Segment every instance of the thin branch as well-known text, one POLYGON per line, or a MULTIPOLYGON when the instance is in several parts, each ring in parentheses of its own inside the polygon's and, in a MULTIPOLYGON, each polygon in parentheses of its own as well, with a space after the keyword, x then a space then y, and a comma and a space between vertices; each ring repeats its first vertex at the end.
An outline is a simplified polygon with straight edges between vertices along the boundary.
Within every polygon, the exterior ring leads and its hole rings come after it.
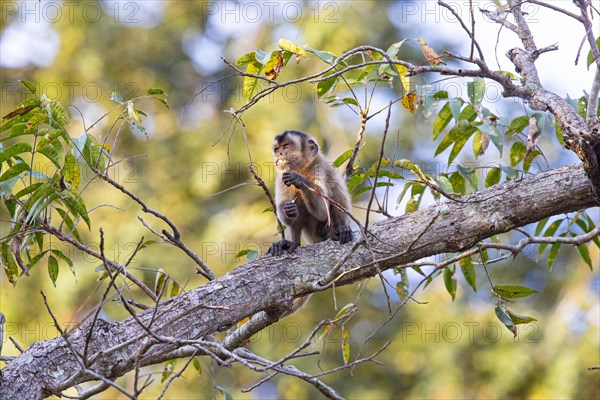
POLYGON ((176 225, 167 217, 163 214, 147 206, 143 200, 120 184, 108 176, 108 174, 103 173, 96 168, 91 167, 95 174, 103 180, 123 193, 140 205, 143 211, 152 215, 163 221, 170 227, 173 232, 172 234, 168 233, 164 230, 162 231, 172 244, 184 251, 203 271, 202 275, 209 280, 215 279, 215 276, 208 265, 181 241, 180 237, 180 233, 176 225))
POLYGON ((470 53, 469 60, 473 60, 474 52, 474 46, 476 47, 479 54, 479 58, 483 61, 485 61, 484 55, 482 50, 479 44, 475 38, 475 22, 473 13, 473 9, 472 0, 469 0, 469 5, 471 14, 472 26, 471 30, 467 27, 460 15, 457 13, 455 9, 443 0, 438 0, 438 4, 443 7, 449 10, 454 16, 458 20, 462 27, 469 36, 471 40, 471 48, 470 53))
POLYGON ((377 167, 375 171, 375 175, 374 180, 373 187, 371 191, 371 195, 367 205, 367 208, 365 220, 365 225, 364 229, 366 234, 368 228, 370 212, 373 200, 377 189, 377 185, 379 174, 381 167, 383 161, 384 155, 385 144, 387 136, 391 114, 392 102, 389 102, 388 107, 388 111, 385 123, 385 126, 381 143, 378 161, 377 167))

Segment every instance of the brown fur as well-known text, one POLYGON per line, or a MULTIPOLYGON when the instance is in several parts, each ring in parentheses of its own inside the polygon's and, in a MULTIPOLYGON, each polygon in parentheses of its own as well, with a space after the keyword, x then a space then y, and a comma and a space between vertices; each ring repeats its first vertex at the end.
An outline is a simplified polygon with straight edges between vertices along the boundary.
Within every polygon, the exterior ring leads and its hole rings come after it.
MULTIPOLYGON (((337 170, 326 161, 321 154, 314 138, 302 132, 296 131, 286 131, 276 136, 273 146, 273 152, 278 174, 275 185, 276 202, 278 215, 284 224, 289 228, 291 235, 290 239, 298 244, 303 233, 307 242, 314 243, 335 237, 335 230, 344 227, 349 228, 349 219, 346 214, 317 194, 307 188, 298 188, 294 185, 287 186, 282 179, 283 172, 295 172, 308 180, 319 192, 333 200, 347 210, 351 212, 351 205, 348 191, 337 170), (284 205, 291 202, 296 203, 298 210, 298 217, 289 219, 283 209, 284 205)), ((341 240, 345 242, 350 240, 341 240)))
MULTIPOLYGON (((315 190, 334 201, 350 213, 351 203, 346 186, 335 168, 326 162, 320 152, 315 139, 303 132, 288 130, 276 136, 273 145, 273 154, 277 172, 275 187, 275 201, 279 218, 287 227, 286 231, 291 233, 290 240, 282 240, 273 244, 267 252, 276 256, 293 251, 300 245, 301 236, 304 235, 306 241, 310 243, 320 242, 330 238, 344 243, 352 240, 352 233, 349 225, 350 219, 347 214, 313 191, 315 190)), ((302 307, 309 299, 309 295, 295 298, 284 316, 292 314, 302 307)))

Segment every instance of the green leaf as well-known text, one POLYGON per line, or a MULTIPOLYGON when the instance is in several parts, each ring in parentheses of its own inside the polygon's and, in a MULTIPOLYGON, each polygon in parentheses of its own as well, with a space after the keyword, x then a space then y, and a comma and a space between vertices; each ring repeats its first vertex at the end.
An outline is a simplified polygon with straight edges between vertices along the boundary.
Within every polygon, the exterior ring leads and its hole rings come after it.
POLYGON ((520 132, 526 127, 529 125, 529 117, 525 115, 523 115, 512 120, 509 125, 505 133, 506 136, 511 135, 520 132))
POLYGON ((532 322, 537 321, 537 319, 532 317, 516 314, 512 312, 508 309, 506 309, 507 314, 508 314, 512 321, 515 325, 524 324, 532 322))
MULTIPOLYGON (((548 257, 548 269, 551 270, 554 263, 556 259, 558 252, 559 251, 562 244, 557 242, 551 245, 548 257)), ((561 237, 565 235, 563 234, 562 233, 561 237)))
MULTIPOLYGON (((27 124, 22 122, 20 123, 16 123, 11 126, 11 133, 0 138, 0 143, 7 140, 16 138, 17 137, 25 135, 32 135, 33 133, 34 132, 30 132, 25 128, 27 128, 27 124)), ((17 117, 20 118, 22 117, 17 117)))
POLYGON ((181 293, 182 289, 182 287, 174 280, 172 280, 172 284, 170 294, 169 292, 169 297, 175 297, 181 293))
POLYGON ((417 211, 421 202, 423 193, 424 193, 426 186, 418 183, 413 183, 411 190, 411 197, 406 205, 405 211, 407 214, 413 212, 417 211))
POLYGON ((386 52, 387 53, 389 57, 393 59, 398 53, 400 48, 406 40, 407 39, 404 39, 389 46, 386 52))
POLYGON ((501 322, 516 336, 516 332, 514 327, 514 323, 508 314, 503 309, 496 305, 495 310, 496 315, 501 322))
POLYGON ((409 281, 407 272, 407 268, 400 268, 396 273, 400 275, 400 280, 396 284, 396 291, 398 295, 400 301, 404 301, 408 298, 409 294, 409 281))
POLYGON ((593 271, 593 265, 590 254, 590 253, 586 243, 577 246, 577 249, 583 261, 587 264, 591 271, 593 271))
POLYGON ((347 185, 349 192, 353 192, 356 187, 363 183, 367 175, 363 174, 357 174, 355 175, 354 175, 348 180, 347 185))
POLYGON ((76 228, 74 223, 70 216, 69 216, 67 212, 60 208, 56 208, 57 211, 60 215, 69 230, 70 234, 71 232, 75 238, 80 242, 82 242, 82 240, 77 229, 76 228))
POLYGON ((549 219, 549 217, 547 217, 538 222, 538 223, 536 226, 535 232, 535 236, 538 236, 543 229, 547 223, 549 219))
MULTIPOLYGON (((248 102, 253 97, 258 87, 258 79, 254 77, 249 76, 245 76, 243 82, 243 93, 244 97, 248 102)), ((249 63, 247 67, 246 72, 252 74, 259 75, 264 67, 262 64, 257 61, 249 63)))
POLYGON ((58 194, 56 192, 56 188, 50 183, 45 183, 38 188, 30 197, 25 204, 24 208, 28 211, 28 215, 25 224, 28 224, 36 218, 37 218, 42 211, 55 200, 58 198, 58 194))
POLYGON ((455 144, 449 159, 448 163, 451 164, 452 160, 456 157, 470 136, 478 129, 470 123, 475 119, 477 115, 474 109, 469 105, 461 112, 458 121, 455 125, 439 144, 435 152, 436 156, 442 152, 451 145, 455 144))
MULTIPOLYGON (((558 219, 553 222, 545 231, 543 236, 548 237, 554 236, 555 233, 564 220, 562 219, 558 219)), ((545 249, 548 244, 543 242, 540 246, 538 253, 538 258, 543 253, 545 249)))
MULTIPOLYGON (((584 215, 588 223, 587 230, 584 231, 589 232, 595 229, 595 225, 593 221, 587 213, 584 213, 584 215)), ((599 249, 600 247, 600 238, 597 236, 592 239, 599 249)))
POLYGON ((64 261, 69 267, 73 275, 76 276, 76 273, 73 264, 72 260, 61 251, 57 249, 52 249, 52 253, 56 256, 64 261))
POLYGON ((405 184, 401 193, 398 197, 397 200, 397 204, 399 205, 402 201, 405 195, 408 191, 410 189, 417 183, 414 182, 409 182, 405 184))
POLYGON ((466 183, 464 178, 460 172, 456 171, 457 172, 454 172, 450 175, 449 180, 453 188, 453 192, 462 195, 466 194, 466 183))
POLYGON ((352 98, 345 98, 341 100, 346 104, 353 105, 360 108, 360 106, 356 99, 352 98))
POLYGON ((50 141, 44 138, 42 138, 38 143, 36 148, 36 152, 42 154, 52 162, 57 168, 61 168, 62 166, 61 162, 63 150, 59 142, 55 140, 50 141))
POLYGON ((36 182, 29 185, 27 186, 14 195, 15 199, 18 199, 31 193, 38 189, 42 184, 42 182, 36 182))
POLYGON ((485 188, 495 185, 499 183, 501 178, 501 169, 497 167, 494 167, 489 170, 486 176, 485 183, 485 188))
POLYGON ((310 48, 306 50, 314 54, 323 61, 327 63, 328 64, 332 64, 335 60, 337 57, 332 53, 328 51, 322 51, 310 48))
POLYGON ((29 259, 27 265, 30 271, 44 256, 48 251, 49 250, 44 250, 46 251, 43 251, 34 256, 33 258, 29 259))
POLYGON ((148 95, 156 95, 165 94, 164 90, 157 88, 149 88, 147 92, 148 95))
POLYGON ((176 362, 178 360, 170 360, 164 364, 163 370, 162 372, 161 383, 164 383, 172 374, 175 368, 176 362))
POLYGON ((555 119, 554 123, 555 131, 555 135, 557 139, 563 148, 565 147, 564 138, 564 133, 558 122, 555 119))
POLYGON ((193 366, 197 371, 200 376, 202 373, 202 369, 201 364, 198 358, 199 357, 194 357, 193 361, 192 359, 192 364, 193 366))
POLYGON ((24 80, 19 80, 20 83, 33 94, 35 95, 37 91, 37 90, 36 86, 32 83, 24 80))
POLYGON ((440 174, 435 180, 440 186, 441 190, 446 193, 448 194, 454 192, 453 186, 452 185, 447 175, 443 174, 440 174))
POLYGON ((500 165, 501 170, 505 173, 507 177, 511 179, 515 179, 517 177, 518 173, 518 172, 515 168, 508 166, 500 165))
POLYGON ((345 162, 350 158, 353 152, 353 149, 349 149, 343 153, 332 163, 333 167, 338 168, 345 162))
POLYGON ((498 130, 496 126, 488 125, 484 124, 478 127, 483 133, 487 134, 491 141, 498 150, 501 157, 503 153, 503 139, 498 130))
POLYGON ((455 120, 458 122, 460 119, 462 104, 463 106, 464 102, 461 98, 454 98, 449 100, 449 101, 451 112, 455 120))
MULTIPOLYGON (((48 103, 50 108, 50 115, 47 116, 50 118, 50 125, 56 128, 61 129, 65 126, 70 124, 70 119, 67 111, 61 103, 54 99, 48 99, 48 103)), ((41 98, 44 100, 44 97, 41 98)))
POLYGON ((87 210, 83 200, 79 194, 71 188, 67 190, 60 191, 60 197, 63 201, 71 213, 75 216, 79 216, 85 221, 89 228, 91 228, 91 225, 87 210))
POLYGON ((26 152, 31 152, 33 147, 27 143, 17 143, 1 151, 0 152, 0 164, 17 155, 26 152))
POLYGON ((54 256, 50 255, 48 258, 48 272, 51 280, 54 286, 56 287, 56 280, 58 276, 59 270, 58 262, 54 256))
POLYGON ((537 156, 541 154, 542 153, 538 150, 536 149, 532 151, 531 151, 527 158, 524 161, 523 166, 523 170, 525 171, 529 171, 532 162, 535 158, 537 156))
POLYGON ((239 58, 237 59, 235 64, 238 66, 242 66, 257 61, 255 52, 250 52, 243 55, 239 58))
POLYGON ((0 176, 0 182, 3 182, 15 177, 17 177, 21 174, 26 171, 29 171, 29 167, 27 163, 21 162, 20 162, 11 167, 5 172, 0 176))
POLYGON ((317 94, 319 98, 323 97, 323 96, 328 94, 336 84, 338 80, 338 76, 335 76, 318 82, 317 85, 317 94))
POLYGON ((523 160, 526 152, 526 147, 522 142, 518 141, 512 145, 510 152, 510 162, 512 167, 516 166, 519 162, 523 160))
POLYGON ((78 162, 76 158, 70 153, 65 156, 65 160, 64 165, 61 171, 62 175, 67 183, 68 182, 76 191, 78 189, 80 181, 80 170, 78 162))
POLYGON ((452 271, 450 267, 446 267, 444 270, 443 279, 444 277, 444 283, 446 288, 448 292, 451 296, 453 301, 455 300, 457 285, 457 281, 455 277, 454 276, 454 271, 452 271))
POLYGON ((448 159, 448 164, 451 164, 458 155, 465 145, 468 140, 477 130, 475 127, 469 127, 465 129, 461 135, 455 142, 448 159))
POLYGON ((9 281, 15 286, 19 275, 19 271, 15 260, 10 250, 8 243, 4 242, 1 246, 1 258, 5 273, 9 281))
POLYGON ((156 240, 148 240, 146 241, 145 241, 140 245, 139 250, 141 250, 157 242, 156 240))
MULTIPOLYGON (((357 198, 361 195, 366 192, 370 192, 373 188, 372 186, 364 186, 352 193, 352 198, 353 200, 357 198)), ((379 184, 378 185, 379 187, 379 184)))
POLYGON ((515 298, 520 298, 529 296, 535 293, 540 293, 533 289, 524 286, 514 285, 495 285, 493 288, 494 292, 501 297, 506 299, 515 298))
POLYGON ((246 258, 248 261, 252 261, 253 260, 258 256, 258 252, 256 250, 248 249, 243 249, 236 254, 236 258, 238 258, 246 256, 246 258))
POLYGON ((470 167, 460 166, 462 165, 458 164, 457 167, 458 172, 467 180, 472 188, 476 191, 478 190, 478 179, 476 171, 474 168, 470 167))
MULTIPOLYGON (((102 171, 105 169, 105 163, 103 155, 102 147, 96 140, 92 135, 85 135, 85 144, 83 148, 83 158, 89 165, 94 167, 102 171)), ((81 138, 77 138, 78 140, 81 138)))
POLYGON ((476 105, 480 104, 484 97, 485 93, 485 80, 482 78, 474 78, 472 82, 467 82, 467 93, 471 104, 476 104, 476 105))
MULTIPOLYGON (((588 71, 590 66, 593 63, 595 59, 591 49, 589 50, 587 57, 587 63, 588 71)), ((600 47, 600 38, 599 36, 596 40, 596 45, 599 49, 600 47)))
MULTIPOLYGON (((40 115, 40 110, 34 105, 31 104, 26 106, 19 105, 10 113, 4 116, 3 119, 4 123, 0 125, 0 132, 3 132, 13 128, 17 125, 30 122, 34 116, 40 115)), ((31 130, 25 130, 20 134, 34 134, 35 129, 31 130)), ((0 142, 8 139, 10 137, 4 137, 0 139, 0 142)), ((39 101, 37 99, 28 99, 31 100, 35 100, 39 105, 39 101)), ((20 103, 22 104, 26 102, 20 103)))
POLYGON ((472 261, 470 257, 467 257, 460 260, 459 263, 462 272, 467 282, 472 288, 476 293, 477 289, 476 272, 472 261))
POLYGON ((439 112, 434 121, 433 126, 433 140, 436 140, 439 134, 445 129, 448 124, 452 119, 452 113, 450 109, 450 103, 446 102, 439 112))

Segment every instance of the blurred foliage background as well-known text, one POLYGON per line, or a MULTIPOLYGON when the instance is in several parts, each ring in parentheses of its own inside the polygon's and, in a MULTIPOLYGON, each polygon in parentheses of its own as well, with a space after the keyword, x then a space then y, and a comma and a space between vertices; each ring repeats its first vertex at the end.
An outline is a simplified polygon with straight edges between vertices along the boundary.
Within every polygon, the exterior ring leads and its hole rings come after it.
MULTIPOLYGON (((27 96, 18 79, 36 83, 41 91, 69 105, 71 136, 77 136, 101 118, 89 132, 101 140, 115 141, 116 158, 124 160, 111 170, 111 176, 172 219, 181 230, 183 238, 219 276, 246 262, 235 254, 247 248, 264 252, 277 237, 275 220, 262 190, 253 184, 218 193, 253 178, 248 172, 248 155, 239 129, 231 134, 231 115, 222 111, 244 105, 240 78, 226 78, 232 73, 220 57, 232 61, 254 49, 274 50, 279 37, 337 54, 364 43, 384 48, 402 39, 425 36, 433 48, 464 52, 469 45, 456 21, 444 17, 432 2, 349 1, 331 2, 112 1, 52 2, 44 1, 3 1, 1 20, 1 116, 27 96), (149 138, 125 126, 117 139, 111 92, 118 91, 126 100, 141 95, 154 86, 166 91, 170 109, 150 100, 139 103, 149 138)), ((522 283, 541 292, 519 303, 517 309, 540 320, 522 327, 516 339, 496 320, 483 273, 478 276, 480 290, 476 294, 460 280, 456 302, 452 302, 440 278, 417 296, 363 348, 363 356, 378 349, 387 339, 393 340, 390 348, 378 357, 385 365, 363 364, 355 369, 322 378, 349 398, 600 398, 600 373, 587 371, 588 366, 600 364, 599 248, 589 246, 596 269, 592 273, 571 248, 563 247, 551 272, 535 247, 513 260, 490 268, 495 283, 522 283)), ((7 315, 3 354, 15 355, 19 352, 6 339, 9 334, 23 346, 57 336, 38 290, 43 289, 61 323, 72 326, 83 319, 101 296, 95 262, 60 243, 51 243, 75 258, 76 277, 63 268, 54 288, 44 267, 36 268, 14 288, 4 277, 0 278, 0 311, 7 315)), ((260 102, 244 115, 250 150, 262 177, 272 188, 274 175, 271 159, 271 138, 284 129, 299 129, 317 136, 331 161, 354 144, 359 118, 344 108, 331 108, 320 102, 309 84, 291 87, 260 102)), ((108 256, 124 263, 141 237, 155 239, 137 220, 138 215, 159 231, 164 226, 141 211, 138 206, 102 182, 94 181, 82 193, 91 212, 92 228, 83 239, 97 248, 100 227, 106 234, 108 256)), ((240 392, 263 377, 238 366, 224 370, 202 359, 202 374, 191 368, 170 388, 167 398, 224 398, 213 386, 220 386, 237 398, 314 398, 320 396, 309 384, 280 376, 248 393, 240 392)), ((251 349, 273 360, 300 344, 318 321, 336 315, 332 292, 316 294, 302 311, 270 327, 252 340, 251 349)), ((388 155, 398 142, 397 157, 418 161, 429 174, 445 171, 445 156, 434 158, 430 119, 397 106, 392 115, 388 155)), ((137 255, 130 269, 152 286, 156 269, 162 268, 191 290, 203 283, 189 259, 175 248, 156 243, 137 255)), ((358 303, 359 312, 348 326, 353 357, 367 336, 388 319, 386 300, 378 280, 369 281, 358 303)), ((338 331, 326 342, 320 364, 313 358, 300 359, 298 367, 315 372, 342 364, 341 337, 338 331)), ((384 115, 369 122, 360 162, 369 166, 377 157, 384 115)), ((549 88, 577 99, 586 87, 569 81, 588 75, 563 61, 570 73, 549 82, 549 88)), ((572 154, 561 149, 555 138, 542 136, 541 144, 551 167, 578 162, 572 154)), ((278 80, 285 80, 319 71, 325 65, 314 59, 296 64, 292 61, 278 80)), ((338 307, 355 300, 359 285, 336 289, 338 307)), ((505 116, 523 109, 523 104, 498 99, 494 107, 505 116)), ((127 317, 118 302, 104 307, 103 318, 114 321, 127 317)), ((143 398, 154 398, 159 394, 161 365, 145 370, 158 375, 143 398)), ((374 102, 381 106, 397 96, 397 89, 381 87, 374 102)), ((402 47, 401 57, 423 63, 417 44, 402 47)), ((540 14, 535 29, 555 25, 540 14)), ((564 43, 572 60, 579 41, 564 43)), ((360 209, 366 195, 355 201, 355 215, 365 218, 360 209)), ((2 206, 0 228, 7 231, 6 210, 2 206)), ((119 392, 109 390, 97 398, 119 398, 119 392)), ((498 152, 490 154, 478 162, 498 161, 498 152)), ((485 42, 486 51, 493 55, 495 42, 485 42)), ((504 241, 519 240, 517 235, 503 235, 504 241)), ((117 381, 125 386, 129 376, 117 381)))

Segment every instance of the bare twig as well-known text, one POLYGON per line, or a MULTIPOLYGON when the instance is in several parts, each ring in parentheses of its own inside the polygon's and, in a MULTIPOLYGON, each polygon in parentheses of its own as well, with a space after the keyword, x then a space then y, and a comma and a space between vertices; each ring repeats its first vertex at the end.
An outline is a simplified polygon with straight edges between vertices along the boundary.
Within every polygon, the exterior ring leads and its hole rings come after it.
POLYGON ((473 7, 472 0, 469 0, 469 7, 470 9, 472 26, 470 31, 461 17, 456 11, 453 7, 444 1, 438 0, 438 4, 443 7, 449 10, 454 16, 458 20, 462 27, 469 36, 471 40, 471 48, 470 53, 469 60, 473 60, 474 52, 474 47, 476 47, 479 54, 479 58, 483 61, 485 61, 484 55, 482 50, 479 44, 475 38, 475 21, 473 13, 473 7))
POLYGON ((368 228, 370 212, 373 200, 377 189, 377 185, 379 174, 384 156, 385 144, 387 136, 391 114, 392 102, 389 102, 388 107, 388 111, 385 123, 385 126, 381 143, 378 161, 377 167, 375 171, 375 175, 374 180, 373 187, 371 191, 371 195, 368 202, 366 214, 365 219, 365 225, 364 229, 366 234, 368 228))

